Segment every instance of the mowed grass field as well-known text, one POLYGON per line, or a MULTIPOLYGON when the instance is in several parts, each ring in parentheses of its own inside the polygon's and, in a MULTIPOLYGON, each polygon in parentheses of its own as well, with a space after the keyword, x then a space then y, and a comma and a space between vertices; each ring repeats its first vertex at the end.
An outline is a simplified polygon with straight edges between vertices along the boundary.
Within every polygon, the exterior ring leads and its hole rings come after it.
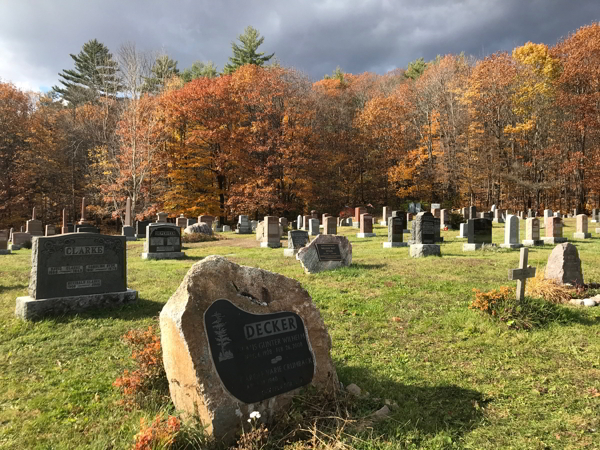
MULTIPOLYGON (((305 274, 297 260, 283 257, 283 249, 260 249, 253 235, 239 236, 227 232, 221 241, 187 245, 185 261, 141 261, 142 241, 128 243, 128 286, 139 291, 139 303, 119 309, 28 323, 14 317, 15 298, 27 294, 31 251, 23 249, 0 258, 0 449, 130 449, 142 417, 151 419, 165 404, 150 404, 141 409, 126 411, 119 403, 121 396, 112 383, 124 370, 132 367, 130 349, 121 338, 128 330, 157 326, 157 316, 190 267, 208 255, 220 254, 239 264, 263 268, 298 280, 317 304, 333 340, 332 356, 343 385, 355 383, 369 393, 362 410, 366 416, 384 404, 385 398, 396 403, 388 419, 349 433, 346 444, 359 449, 431 448, 506 449, 600 449, 600 308, 566 307, 576 311, 568 323, 556 323, 531 331, 515 331, 468 307, 474 297, 473 289, 488 290, 515 283, 507 281, 508 269, 518 268, 519 250, 462 252, 462 240, 456 239, 458 231, 443 232, 442 257, 411 259, 408 248, 383 249, 381 244, 387 237, 387 228, 375 226, 377 238, 357 239, 355 227, 338 228, 339 234, 349 237, 353 246, 353 264, 349 268, 312 275, 305 274)), ((594 233, 592 240, 572 240, 575 219, 565 219, 564 235, 579 248, 586 282, 600 282, 600 237, 594 233)), ((529 263, 542 271, 553 246, 530 248, 529 263)), ((504 225, 494 224, 494 243, 503 242, 504 225)), ((525 221, 520 221, 523 240, 525 221)))

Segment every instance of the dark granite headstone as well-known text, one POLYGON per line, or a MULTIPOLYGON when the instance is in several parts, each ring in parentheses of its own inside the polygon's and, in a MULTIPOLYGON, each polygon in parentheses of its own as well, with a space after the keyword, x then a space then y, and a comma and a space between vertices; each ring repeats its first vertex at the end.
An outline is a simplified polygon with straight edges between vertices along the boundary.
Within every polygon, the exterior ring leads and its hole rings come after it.
POLYGON ((411 232, 411 239, 413 244, 435 244, 435 217, 429 212, 420 212, 413 220, 411 232))
POLYGON ((147 226, 152 222, 149 221, 136 221, 136 235, 138 238, 142 238, 146 237, 146 230, 147 226))
POLYGON ((150 253, 173 252, 181 252, 181 236, 179 227, 166 223, 158 223, 156 224, 152 224, 147 227, 147 232, 148 238, 144 246, 145 252, 150 253))
MULTIPOLYGON (((406 226, 405 219, 406 221, 406 214, 402 213, 392 217, 388 219, 388 242, 403 242, 403 233, 406 226)), ((394 211, 395 214, 399 211, 394 211)))
POLYGON ((75 231, 74 224, 69 222, 68 224, 67 222, 67 227, 68 233, 73 233, 75 231))
POLYGON ((492 244, 492 220, 485 218, 480 218, 478 219, 471 219, 472 223, 472 233, 469 233, 468 239, 468 243, 481 244, 492 244))
POLYGON ((290 311, 268 314, 252 314, 242 310, 226 299, 218 299, 204 312, 204 323, 213 362, 219 377, 229 393, 242 402, 247 403, 255 403, 309 384, 312 380, 315 369, 314 356, 309 346, 303 321, 299 315, 290 311))
POLYGON ((309 237, 307 232, 302 230, 294 230, 288 232, 288 248, 297 249, 304 247, 309 241, 309 237))

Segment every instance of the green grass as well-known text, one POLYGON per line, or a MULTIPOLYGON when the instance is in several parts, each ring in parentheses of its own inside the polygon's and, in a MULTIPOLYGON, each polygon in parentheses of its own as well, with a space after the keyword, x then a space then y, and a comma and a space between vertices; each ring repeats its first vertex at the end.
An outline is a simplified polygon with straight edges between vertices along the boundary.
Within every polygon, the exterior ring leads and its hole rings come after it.
MULTIPOLYGON (((282 249, 262 249, 252 236, 225 235, 229 240, 186 245, 187 259, 176 261, 141 261, 142 242, 128 242, 129 287, 139 291, 140 301, 124 308, 28 323, 14 317, 15 298, 27 292, 31 251, 23 249, 0 258, 0 449, 130 448, 142 417, 150 418, 169 405, 158 401, 129 412, 119 405, 120 395, 112 383, 131 364, 130 351, 120 337, 129 329, 156 325, 158 313, 192 264, 211 254, 221 254, 238 263, 274 271, 299 280, 319 307, 333 340, 332 356, 343 384, 355 383, 370 394, 361 404, 359 414, 366 415, 382 406, 385 398, 397 403, 389 419, 366 430, 348 431, 357 438, 347 438, 351 446, 363 449, 426 448, 513 449, 543 449, 600 448, 600 348, 600 308, 581 309, 560 321, 528 332, 512 330, 467 307, 473 298, 473 288, 489 290, 514 283, 507 281, 508 269, 518 267, 519 250, 463 253, 457 231, 443 232, 442 258, 410 259, 407 248, 382 249, 387 230, 376 226, 377 238, 356 239, 356 228, 338 228, 353 244, 353 266, 339 270, 306 276, 295 258, 284 258, 282 249)), ((579 249, 586 281, 600 281, 600 239, 572 240, 575 219, 567 219, 564 233, 579 249)), ((529 249, 529 263, 542 271, 553 246, 529 249)), ((494 242, 503 242, 503 225, 494 224, 494 242)), ((524 239, 524 220, 520 236, 524 239)))

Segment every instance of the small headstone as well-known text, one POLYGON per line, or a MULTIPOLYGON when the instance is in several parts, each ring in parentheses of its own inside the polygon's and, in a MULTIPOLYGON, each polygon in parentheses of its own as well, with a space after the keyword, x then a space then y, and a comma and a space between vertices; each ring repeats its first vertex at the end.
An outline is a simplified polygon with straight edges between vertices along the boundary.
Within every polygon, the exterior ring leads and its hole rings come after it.
POLYGON ((336 235, 337 233, 337 225, 336 223, 337 221, 335 217, 328 216, 324 218, 323 227, 324 229, 323 234, 328 235, 336 235))
POLYGON ((228 225, 223 225, 222 228, 222 232, 231 232, 231 227, 228 225))
POLYGON ((482 248, 483 245, 492 245, 492 222, 490 219, 482 218, 470 219, 467 224, 467 229, 468 243, 463 244, 463 251, 473 251, 482 248))
POLYGON ((431 206, 432 213, 433 215, 433 210, 436 209, 441 209, 441 204, 437 203, 432 203, 431 206))
MULTIPOLYGON (((477 213, 476 208, 475 206, 471 206, 467 208, 468 212, 468 219, 473 219, 477 218, 477 213)), ((465 218, 466 219, 467 219, 466 215, 465 218)))
POLYGON ((398 216, 393 216, 388 218, 388 238, 387 242, 383 242, 383 248, 404 247, 408 245, 406 242, 403 242, 403 237, 405 224, 404 222, 406 215, 400 215, 398 216))
POLYGON ((414 202, 411 202, 408 207, 408 212, 414 214, 416 213, 416 206, 414 202))
POLYGON ((186 227, 183 231, 184 234, 202 234, 209 235, 209 236, 213 235, 213 231, 212 229, 208 224, 204 223, 195 223, 191 225, 186 227))
POLYGON ((305 231, 309 231, 309 224, 311 217, 310 215, 304 215, 303 218, 303 224, 302 229, 305 231))
POLYGON ((432 207, 431 210, 431 214, 436 218, 440 218, 440 208, 436 208, 432 207))
POLYGON ((281 234, 279 221, 278 217, 272 216, 265 216, 263 223, 263 238, 261 242, 260 246, 264 248, 281 248, 281 234))
POLYGON ((26 242, 30 242, 32 241, 32 237, 29 233, 23 232, 13 232, 11 242, 11 247, 10 245, 11 250, 19 250, 26 242))
POLYGON ((461 214, 463 217, 463 218, 465 221, 469 219, 469 209, 465 207, 464 207, 462 208, 461 209, 461 214))
POLYGON ((443 237, 441 237, 441 219, 439 218, 434 217, 434 227, 435 241, 436 243, 443 242, 443 237))
POLYGON ((355 210, 354 219, 353 221, 357 223, 360 223, 360 216, 367 213, 366 208, 367 207, 356 207, 355 210))
POLYGON ((0 255, 4 255, 12 253, 10 249, 8 249, 8 244, 9 232, 6 230, 0 230, 0 255))
POLYGON ((545 209, 544 212, 544 224, 549 217, 553 217, 553 213, 551 209, 545 209))
POLYGON ((200 215, 198 218, 198 222, 207 223, 212 230, 212 228, 214 220, 214 216, 210 215, 200 215))
POLYGON ((296 257, 301 263, 306 273, 316 273, 328 270, 332 270, 344 266, 349 266, 352 261, 352 246, 346 237, 335 235, 318 235, 310 244, 303 248, 301 248, 296 257))
POLYGON ((46 225, 45 230, 45 236, 52 236, 56 234, 56 230, 54 225, 46 225))
POLYGON ((252 220, 251 222, 250 220, 251 230, 253 232, 255 232, 257 227, 259 223, 257 220, 252 220))
POLYGON ((561 284, 584 285, 584 280, 581 265, 581 261, 576 247, 570 243, 563 243, 556 246, 549 257, 544 276, 548 279, 555 280, 561 284))
POLYGON ((146 231, 147 239, 144 243, 144 251, 142 254, 142 259, 179 259, 185 257, 185 253, 181 252, 181 228, 174 224, 163 222, 159 222, 149 224, 146 231))
POLYGON ((297 218, 297 228, 295 228, 299 230, 303 228, 303 217, 302 215, 298 215, 297 218))
POLYGON ((62 212, 62 222, 61 233, 64 234, 71 232, 73 232, 69 230, 67 223, 68 225, 67 214, 66 209, 63 209, 62 212))
POLYGON ((237 226, 236 233, 241 234, 251 234, 252 232, 252 228, 251 224, 247 215, 240 215, 238 218, 238 222, 237 226))
POLYGON ((37 237, 33 240, 32 255, 32 265, 29 286, 29 296, 17 298, 15 315, 28 320, 38 319, 48 315, 81 312, 90 308, 116 306, 137 300, 137 292, 127 288, 126 241, 124 237, 95 234, 78 233, 46 237, 37 237))
POLYGON ((320 233, 319 224, 319 220, 316 218, 310 218, 309 221, 309 225, 308 229, 310 237, 311 236, 318 236, 320 233))
POLYGON ((261 421, 269 422, 276 415, 288 407, 299 388, 309 385, 321 390, 332 392, 338 390, 339 382, 330 355, 331 341, 321 315, 309 295, 298 281, 261 269, 236 265, 220 256, 209 256, 192 266, 179 287, 160 313, 161 342, 164 366, 174 407, 189 417, 197 417, 205 427, 205 433, 223 441, 233 441, 240 429, 240 416, 246 421, 251 412, 260 412, 261 421))
POLYGON ((168 214, 163 212, 160 212, 157 214, 157 218, 156 223, 167 223, 168 214))
POLYGON ((360 230, 356 237, 361 238, 374 237, 377 235, 373 231, 373 218, 370 214, 366 214, 362 213, 360 217, 360 230))
POLYGON ((260 222, 259 222, 254 231, 255 231, 255 239, 260 242, 263 240, 264 236, 264 222, 262 221, 260 222))
POLYGON ((597 223, 598 221, 598 209, 593 208, 592 213, 591 222, 593 223, 597 223))
POLYGON ((25 231, 33 236, 43 236, 44 234, 43 226, 41 221, 36 219, 36 209, 34 206, 32 214, 32 219, 26 222, 26 229, 25 231))
POLYGON ((382 222, 381 220, 380 225, 385 226, 387 226, 387 222, 392 215, 392 212, 390 207, 384 206, 383 209, 382 218, 382 222))
POLYGON ((588 232, 588 219, 587 215, 583 214, 576 215, 576 232, 572 235, 576 239, 587 239, 591 238, 591 233, 588 232))
POLYGON ((549 217, 545 219, 545 232, 546 236, 543 238, 544 244, 553 244, 562 243, 567 241, 567 239, 563 237, 563 228, 562 219, 555 217, 549 217))
POLYGON ((187 218, 182 214, 180 214, 180 216, 176 218, 176 225, 181 228, 186 228, 187 226, 187 218))
POLYGON ((450 211, 446 209, 441 209, 440 212, 440 228, 443 229, 450 226, 450 211))
POLYGON ((504 243, 499 246, 502 248, 508 248, 512 249, 519 248, 523 246, 520 242, 519 233, 520 235, 519 218, 515 215, 508 214, 506 218, 505 231, 505 236, 504 243))
POLYGON ((97 227, 90 225, 86 225, 76 224, 75 226, 77 234, 78 233, 100 233, 100 231, 97 227))
POLYGON ((491 208, 491 211, 494 212, 498 209, 497 208, 495 204, 493 204, 491 208))
POLYGON ((428 212, 420 212, 414 219, 412 223, 410 253, 411 257, 441 256, 440 246, 435 243, 436 236, 435 231, 436 226, 434 216, 428 212))
POLYGON ((504 223, 504 221, 501 210, 497 209, 496 209, 494 210, 493 211, 494 217, 493 222, 496 223, 504 223))
POLYGON ((305 247, 309 241, 309 237, 308 232, 301 230, 294 230, 288 232, 288 248, 284 250, 284 256, 289 257, 295 256, 301 248, 305 247))
POLYGON ((554 217, 562 218, 562 216, 560 212, 554 212, 554 217))
POLYGON ((136 222, 136 232, 135 234, 137 238, 145 238, 146 236, 147 226, 151 223, 148 221, 144 221, 139 220, 137 221, 136 222))
POLYGON ((535 218, 527 218, 526 221, 526 239, 522 241, 524 246, 539 246, 544 244, 543 240, 540 239, 540 230, 539 219, 535 218))
POLYGON ((125 236, 127 241, 133 241, 137 240, 136 234, 133 225, 132 219, 131 202, 131 198, 128 197, 126 203, 125 222, 122 228, 122 235, 125 236))
POLYGON ((468 238, 467 231, 468 224, 466 223, 461 223, 459 226, 460 231, 458 236, 456 237, 461 239, 468 238))
POLYGON ((325 218, 331 216, 329 213, 323 213, 321 219, 320 224, 323 225, 324 225, 325 221, 325 218))
POLYGON ((535 216, 533 211, 531 210, 533 209, 528 209, 527 216, 527 218, 534 218, 535 216))
POLYGON ((284 229, 288 227, 288 222, 287 218, 283 217, 279 218, 279 223, 284 229))

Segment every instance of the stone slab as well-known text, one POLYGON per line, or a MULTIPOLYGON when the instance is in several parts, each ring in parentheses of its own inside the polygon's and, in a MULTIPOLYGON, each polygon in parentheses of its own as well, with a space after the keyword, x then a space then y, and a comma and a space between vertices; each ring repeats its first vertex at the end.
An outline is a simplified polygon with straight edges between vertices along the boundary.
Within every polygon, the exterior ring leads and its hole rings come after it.
POLYGON ((36 320, 44 317, 69 314, 80 313, 91 309, 116 307, 137 301, 138 292, 127 288, 125 292, 111 292, 107 293, 43 299, 35 299, 29 296, 19 297, 16 300, 16 307, 15 312, 16 316, 26 320, 36 320))
POLYGON ((474 251, 482 248, 483 244, 479 243, 464 243, 463 246, 463 252, 468 251, 474 251))
POLYGON ((376 234, 374 233, 357 233, 357 238, 363 238, 376 237, 376 234))
POLYGON ((9 250, 15 250, 13 251, 20 250, 22 247, 22 245, 14 244, 8 244, 9 250))
POLYGON ((568 241, 568 239, 563 237, 543 237, 542 239, 544 243, 545 244, 549 244, 553 245, 561 243, 564 243, 568 241))
POLYGON ((7 255, 12 253, 11 249, 0 249, 0 255, 7 255))
POLYGON ((499 245, 500 249, 501 248, 515 249, 523 247, 523 244, 520 243, 516 244, 508 244, 504 243, 499 245))
POLYGON ((261 242, 260 245, 261 248, 280 248, 282 247, 281 242, 261 242))
POLYGON ((183 252, 171 252, 151 253, 145 252, 141 254, 141 258, 144 259, 151 259, 155 260, 168 259, 180 259, 185 257, 185 253, 183 252))
POLYGON ((345 266, 349 266, 352 261, 352 246, 346 237, 335 235, 319 235, 309 244, 298 252, 296 259, 300 261, 306 273, 316 273, 328 270, 333 270, 345 266), (337 252, 330 251, 335 245, 337 252), (330 258, 331 255, 336 255, 335 259, 330 258), (337 255, 339 250, 339 258, 337 255))
POLYGON ((390 248, 403 247, 407 247, 409 243, 405 242, 391 242, 387 241, 389 242, 383 242, 383 248, 390 248))
POLYGON ((579 233, 577 232, 573 234, 573 238, 576 239, 588 239, 592 238, 591 233, 579 233))
POLYGON ((284 249, 284 256, 287 257, 295 257, 300 249, 298 249, 288 248, 284 249))
POLYGON ((522 241, 523 246, 528 246, 526 247, 533 246, 542 246, 544 245, 544 241, 542 240, 527 240, 527 239, 522 241))
POLYGON ((410 244, 410 256, 414 258, 422 257, 435 256, 440 256, 441 258, 441 253, 440 246, 436 244, 410 244))

